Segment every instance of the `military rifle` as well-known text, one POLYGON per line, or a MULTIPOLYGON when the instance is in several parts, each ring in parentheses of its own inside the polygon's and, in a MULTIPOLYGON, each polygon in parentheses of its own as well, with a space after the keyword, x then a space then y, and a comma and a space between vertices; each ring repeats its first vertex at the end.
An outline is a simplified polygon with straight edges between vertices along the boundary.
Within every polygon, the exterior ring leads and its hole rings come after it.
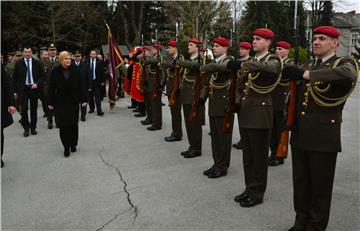
MULTIPOLYGON (((152 100, 154 101, 160 98, 162 93, 163 92, 159 92, 160 82, 160 69, 158 64, 161 62, 159 48, 158 44, 157 47, 157 62, 158 60, 156 67, 155 82, 153 86, 151 97, 152 100)), ((158 39, 157 28, 155 32, 156 34, 156 43, 159 44, 158 39)))
MULTIPOLYGON (((169 105, 170 107, 174 107, 176 104, 177 93, 179 89, 180 81, 180 69, 181 69, 179 65, 176 65, 175 68, 174 77, 173 88, 170 94, 169 105)), ((180 55, 178 32, 178 22, 176 22, 176 39, 177 55, 176 59, 179 59, 180 55)))
MULTIPOLYGON (((200 99, 201 89, 201 82, 202 78, 200 72, 201 71, 197 71, 195 79, 194 88, 193 86, 194 96, 191 109, 189 116, 189 121, 191 122, 195 121, 198 115, 198 104, 200 99)), ((196 26, 197 40, 198 56, 198 62, 199 66, 201 64, 200 43, 199 27, 198 22, 198 17, 196 20, 196 26)))
MULTIPOLYGON (((282 130, 280 137, 279 144, 276 151, 276 157, 286 158, 288 154, 289 132, 292 127, 294 123, 295 110, 296 88, 296 80, 290 80, 289 87, 289 99, 287 111, 287 119, 286 128, 283 132, 282 130)), ((298 25, 297 8, 297 1, 295 1, 294 25, 295 34, 294 37, 295 52, 294 53, 294 64, 297 65, 298 61, 298 48, 297 44, 298 36, 298 30, 297 23, 298 25)))
MULTIPOLYGON (((223 125, 223 133, 232 133, 233 127, 234 118, 234 114, 236 110, 236 102, 237 74, 237 70, 233 71, 231 71, 230 82, 230 84, 228 94, 228 106, 225 113, 223 125)), ((234 42, 232 45, 234 46, 234 42)))

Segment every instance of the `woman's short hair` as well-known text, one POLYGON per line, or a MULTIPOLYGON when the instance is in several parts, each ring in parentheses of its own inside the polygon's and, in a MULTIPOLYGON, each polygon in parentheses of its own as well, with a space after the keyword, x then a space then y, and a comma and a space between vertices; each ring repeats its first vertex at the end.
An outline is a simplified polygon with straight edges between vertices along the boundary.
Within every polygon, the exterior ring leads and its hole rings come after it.
POLYGON ((66 51, 63 51, 59 53, 59 62, 60 62, 65 58, 68 56, 70 56, 70 53, 66 51))

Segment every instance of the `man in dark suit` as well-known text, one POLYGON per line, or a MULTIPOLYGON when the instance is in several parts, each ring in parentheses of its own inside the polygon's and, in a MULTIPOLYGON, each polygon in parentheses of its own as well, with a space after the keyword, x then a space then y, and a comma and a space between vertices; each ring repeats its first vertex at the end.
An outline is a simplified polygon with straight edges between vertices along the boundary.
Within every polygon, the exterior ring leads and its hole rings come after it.
POLYGON ((13 77, 14 85, 14 91, 17 97, 19 97, 21 104, 21 122, 24 129, 24 137, 29 137, 29 127, 33 136, 37 134, 36 128, 37 118, 38 94, 38 89, 44 77, 44 70, 41 64, 38 60, 32 58, 32 48, 26 45, 23 50, 23 54, 24 58, 18 61, 15 65, 13 77), (28 117, 28 104, 30 100, 30 124, 28 117))
POLYGON ((3 153, 4 139, 4 134, 3 132, 4 128, 5 128, 9 126, 13 123, 13 119, 11 115, 15 113, 16 112, 13 87, 11 80, 6 73, 4 65, 2 63, 1 68, 1 169, 4 165, 4 163, 2 157, 3 153))
POLYGON ((101 116, 105 115, 104 114, 101 108, 101 99, 102 101, 101 89, 105 84, 105 79, 104 66, 102 61, 98 60, 97 59, 97 54, 95 50, 90 51, 90 59, 89 59, 87 64, 91 81, 90 84, 91 91, 89 93, 89 105, 90 109, 89 113, 93 113, 96 105, 97 115, 101 116))
POLYGON ((355 60, 349 57, 336 57, 336 51, 339 46, 339 39, 340 33, 336 28, 329 26, 321 26, 313 29, 313 52, 316 58, 306 62, 299 67, 293 65, 284 69, 283 76, 298 81, 294 123, 292 130, 290 143, 292 156, 293 176, 294 207, 296 214, 294 226, 290 229, 291 231, 304 230, 326 230, 329 218, 337 155, 341 150, 341 134, 342 111, 347 99, 356 86, 358 66, 355 60))
POLYGON ((271 131, 273 124, 273 115, 271 91, 275 88, 281 76, 282 64, 282 60, 277 56, 269 54, 269 48, 275 35, 271 30, 265 28, 261 28, 253 31, 253 49, 256 54, 252 60, 247 62, 236 60, 228 62, 228 68, 234 71, 241 68, 242 74, 238 88, 238 92, 236 101, 240 110, 240 130, 243 148, 243 160, 246 189, 243 193, 235 197, 235 201, 240 203, 241 207, 252 207, 263 202, 263 198, 267 187, 268 157, 271 135, 271 131))
MULTIPOLYGON (((77 50, 74 54, 74 59, 73 63, 80 71, 81 77, 84 78, 85 81, 84 81, 87 92, 91 91, 90 86, 90 81, 92 81, 92 79, 90 79, 89 71, 88 67, 85 62, 82 61, 82 54, 78 51, 77 50)), ((86 121, 86 113, 87 107, 85 104, 84 106, 80 105, 81 117, 80 115, 81 121, 86 121)))

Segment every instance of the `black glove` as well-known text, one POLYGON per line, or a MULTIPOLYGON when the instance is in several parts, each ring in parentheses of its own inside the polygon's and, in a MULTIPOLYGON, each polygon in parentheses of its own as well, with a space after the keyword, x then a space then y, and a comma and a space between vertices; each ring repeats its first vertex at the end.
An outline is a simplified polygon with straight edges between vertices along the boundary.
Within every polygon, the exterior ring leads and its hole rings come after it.
POLYGON ((190 67, 191 70, 194 71, 200 71, 200 68, 201 64, 199 63, 192 63, 190 67))
POLYGON ((206 99, 203 98, 199 98, 198 104, 201 105, 205 105, 206 99))
POLYGON ((240 110, 240 105, 241 104, 237 103, 234 105, 234 109, 232 110, 230 110, 230 106, 228 105, 226 105, 225 110, 225 112, 238 113, 240 110))
POLYGON ((297 80, 301 80, 303 79, 303 75, 305 71, 296 66, 288 66, 284 68, 282 72, 282 76, 284 79, 297 80))
POLYGON ((159 85, 158 90, 159 92, 163 92, 165 86, 163 85, 159 85))
POLYGON ((227 69, 228 69, 232 71, 235 71, 241 68, 242 62, 243 61, 237 60, 230 60, 229 62, 228 60, 227 67, 226 65, 227 69))

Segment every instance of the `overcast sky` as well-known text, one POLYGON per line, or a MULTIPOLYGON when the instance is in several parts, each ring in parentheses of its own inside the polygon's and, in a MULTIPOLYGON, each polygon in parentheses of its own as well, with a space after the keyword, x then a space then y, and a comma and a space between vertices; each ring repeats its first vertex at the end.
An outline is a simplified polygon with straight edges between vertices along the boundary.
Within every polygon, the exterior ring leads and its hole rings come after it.
POLYGON ((335 12, 347 12, 355 10, 358 13, 360 13, 360 1, 358 0, 333 0, 334 4, 334 8, 335 12))

